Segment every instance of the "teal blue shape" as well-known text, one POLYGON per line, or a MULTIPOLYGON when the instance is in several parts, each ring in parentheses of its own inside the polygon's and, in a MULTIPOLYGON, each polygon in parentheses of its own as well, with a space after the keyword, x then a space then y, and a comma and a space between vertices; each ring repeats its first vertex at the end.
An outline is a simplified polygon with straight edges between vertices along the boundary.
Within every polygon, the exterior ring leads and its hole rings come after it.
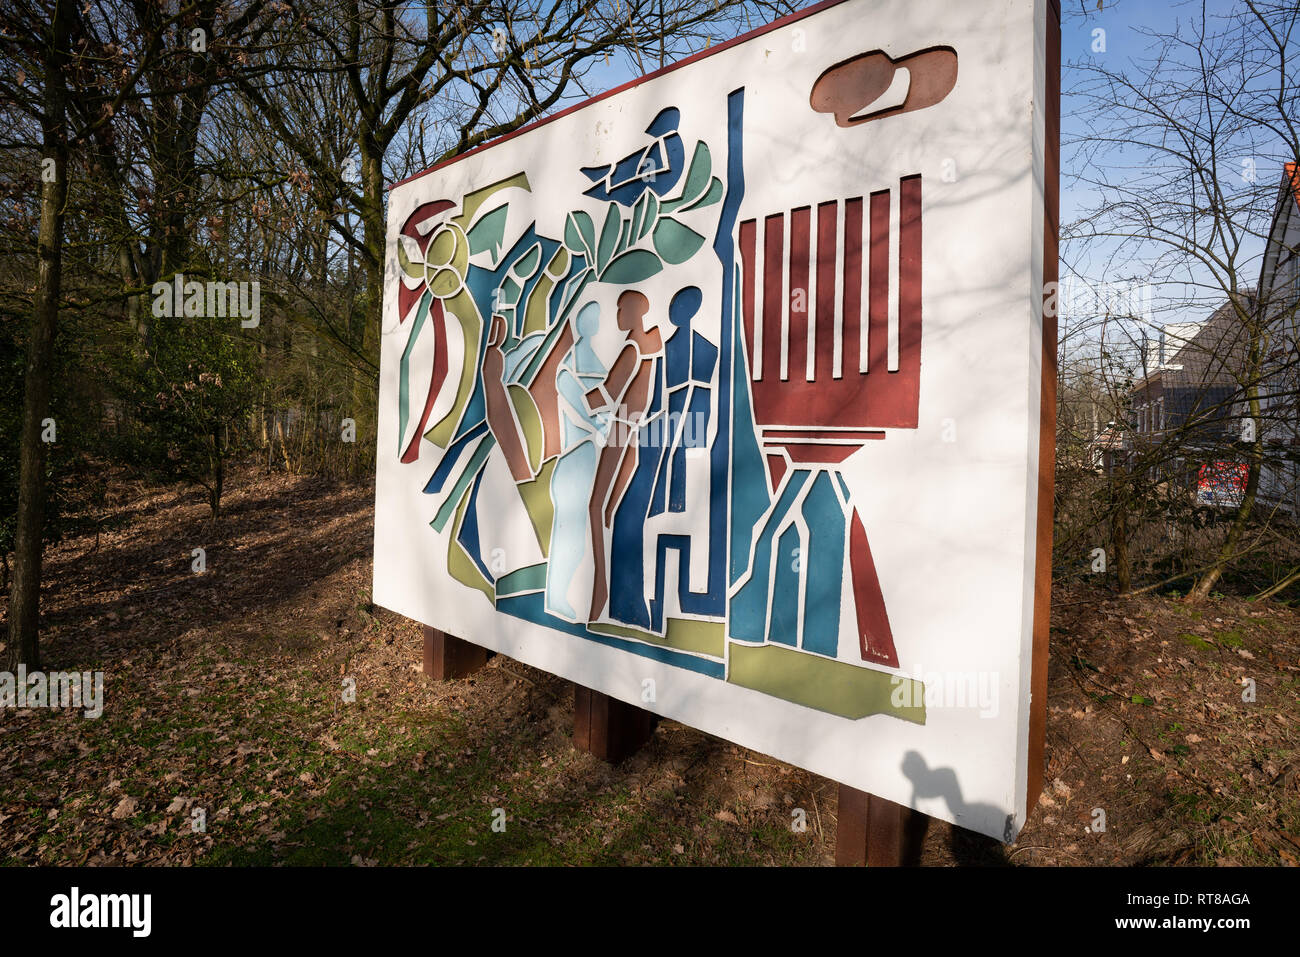
POLYGON ((465 490, 478 473, 495 442, 490 433, 481 442, 449 495, 431 523, 434 529, 441 532, 454 513, 465 490))
POLYGON ((498 596, 544 591, 546 581, 547 563, 542 563, 535 565, 523 567, 499 579, 496 585, 496 592, 498 596))
POLYGON ((483 216, 466 235, 469 245, 471 255, 490 250, 496 258, 504 241, 504 231, 507 221, 508 203, 483 216))
MULTIPOLYGON (((808 476, 806 471, 792 473, 770 519, 762 529, 753 547, 753 574, 730 601, 729 630, 732 637, 742 640, 760 642, 768 640, 767 611, 771 584, 769 580, 774 536, 782 518, 787 514, 808 476)), ((741 560, 749 558, 748 544, 741 560)), ((793 644, 795 638, 793 628, 788 643, 793 644)))
POLYGON ((809 530, 810 541, 803 557, 806 580, 805 617, 801 648, 832 657, 837 655, 840 617, 845 543, 845 516, 828 472, 820 472, 804 503, 802 513, 809 530))
MULTIPOLYGON (((735 348, 733 354, 734 411, 733 428, 730 551, 730 584, 735 584, 745 572, 750 555, 754 534, 771 501, 768 491, 768 481, 754 427, 749 381, 741 348, 735 348)), ((743 337, 736 333, 731 340, 739 346, 743 341, 743 337)))
POLYGON ((589 214, 582 210, 578 210, 570 213, 566 219, 565 234, 565 245, 574 255, 582 255, 587 259, 591 259, 596 248, 594 224, 589 214))
POLYGON ((696 254, 705 242, 705 237, 668 216, 661 216, 653 231, 653 245, 655 250, 664 261, 673 265, 683 264, 696 254))
POLYGON ((542 594, 528 593, 523 595, 503 597, 498 601, 498 610, 517 618, 550 628, 555 631, 584 638, 589 641, 719 679, 725 678, 725 665, 721 661, 678 651, 664 647, 588 631, 584 626, 568 622, 546 613, 542 594))
POLYGON ((601 281, 618 285, 632 285, 637 284, 662 271, 662 263, 656 255, 646 250, 636 249, 623 254, 614 259, 601 275, 601 281))
POLYGON ((771 624, 768 640, 794 646, 798 645, 798 612, 800 591, 799 582, 799 573, 796 569, 796 562, 807 560, 800 549, 801 544, 797 527, 789 526, 781 536, 778 543, 772 600, 771 624))
POLYGON ((616 248, 623 224, 619 213, 617 204, 611 203, 608 207, 606 218, 601 230, 599 245, 597 252, 597 269, 602 272, 608 264, 616 248))

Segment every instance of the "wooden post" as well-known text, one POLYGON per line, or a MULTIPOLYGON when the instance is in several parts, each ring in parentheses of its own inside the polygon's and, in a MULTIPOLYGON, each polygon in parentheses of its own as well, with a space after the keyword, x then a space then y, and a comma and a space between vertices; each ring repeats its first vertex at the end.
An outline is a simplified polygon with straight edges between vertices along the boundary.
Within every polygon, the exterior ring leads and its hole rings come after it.
POLYGON ((426 625, 423 629, 424 635, 424 649, 423 674, 436 680, 444 680, 464 678, 482 668, 494 653, 485 648, 452 636, 426 625))
POLYGON ((649 741, 658 723, 658 715, 588 688, 575 684, 574 732, 573 736, 574 746, 610 763, 617 763, 632 755, 649 741))
POLYGON ((840 783, 839 788, 836 858, 836 866, 911 866, 919 864, 921 847, 929 821, 928 816, 840 783))

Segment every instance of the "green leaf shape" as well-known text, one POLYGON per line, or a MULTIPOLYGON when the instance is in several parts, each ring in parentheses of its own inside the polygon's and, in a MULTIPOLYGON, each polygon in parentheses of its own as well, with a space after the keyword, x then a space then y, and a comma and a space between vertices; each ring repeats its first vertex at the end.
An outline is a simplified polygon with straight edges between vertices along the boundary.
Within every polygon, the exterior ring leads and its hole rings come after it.
POLYGON ((684 211, 703 209, 715 204, 722 199, 723 191, 723 186, 722 181, 718 178, 713 176, 710 186, 704 195, 690 205, 683 208, 684 211))
POLYGON ((442 267, 435 272, 429 281, 429 289, 440 298, 447 298, 455 294, 460 288, 462 284, 462 277, 453 267, 442 267))
POLYGON ((646 211, 646 197, 652 193, 648 189, 637 200, 632 208, 632 213, 630 223, 631 234, 633 237, 637 236, 646 211))
POLYGON ((599 246, 597 250, 597 269, 602 274, 615 250, 622 227, 622 220, 616 203, 609 203, 607 213, 601 231, 599 246))
POLYGON ((517 303, 523 287, 511 277, 507 276, 500 286, 500 292, 498 298, 498 304, 505 307, 513 306, 517 303))
POLYGON ((658 257, 647 250, 634 249, 614 259, 601 274, 600 281, 621 285, 631 285, 639 283, 661 271, 664 266, 658 257))
POLYGON ((426 291, 421 298, 418 311, 409 333, 407 343, 401 358, 399 368, 399 411, 398 452, 401 453, 409 417, 409 403, 410 357, 428 315, 432 301, 432 295, 426 291))
POLYGON ((404 235, 399 235, 397 247, 399 266, 406 275, 416 279, 424 279, 425 271, 423 264, 415 264, 408 253, 408 246, 414 251, 418 253, 418 246, 414 240, 404 235))
POLYGON ((661 217, 653 230, 653 240, 654 248, 667 263, 674 265, 682 264, 691 258, 701 247, 705 241, 705 237, 669 217, 661 217))
POLYGON ((676 199, 664 202, 662 212, 667 213, 684 206, 688 207, 701 197, 710 183, 712 176, 711 154, 707 144, 698 140, 696 145, 681 192, 676 199))
POLYGON ((643 196, 648 200, 646 216, 641 224, 636 237, 638 241, 648 235, 659 217, 661 206, 658 196, 651 191, 647 191, 643 196))
POLYGON ((564 246, 560 246, 556 251, 547 267, 547 273, 554 278, 558 279, 564 275, 568 268, 571 256, 570 253, 564 246))
POLYGON ((589 262, 593 259, 593 253, 595 246, 595 231, 594 224, 589 214, 581 210, 569 212, 566 220, 565 233, 565 244, 572 253, 584 255, 589 262))
POLYGON ((623 222, 615 255, 620 254, 627 250, 631 238, 632 228, 632 222, 629 220, 623 222))
MULTIPOLYGON (((494 260, 499 254, 504 240, 504 234, 508 213, 508 204, 505 204, 482 217, 467 234, 471 256, 491 249, 494 260)), ((449 254, 446 259, 440 260, 439 265, 451 259, 449 254)))
POLYGON ((535 273, 540 262, 542 249, 540 243, 534 245, 513 264, 511 270, 519 279, 528 279, 535 273))

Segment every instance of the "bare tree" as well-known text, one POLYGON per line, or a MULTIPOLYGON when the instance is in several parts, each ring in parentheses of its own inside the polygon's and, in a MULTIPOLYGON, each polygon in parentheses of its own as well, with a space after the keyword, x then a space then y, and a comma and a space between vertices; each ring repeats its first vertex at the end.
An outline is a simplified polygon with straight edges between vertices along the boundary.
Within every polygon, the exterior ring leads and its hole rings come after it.
POLYGON ((1128 456, 1113 478, 1110 514, 1113 547, 1124 552, 1134 510, 1164 522, 1171 502, 1181 501, 1170 479, 1198 453, 1205 462, 1219 458, 1241 462, 1246 477, 1224 533, 1202 557, 1188 598, 1206 598, 1232 564, 1271 540, 1251 531, 1267 449, 1259 425, 1267 400, 1267 365, 1278 304, 1258 294, 1277 194, 1276 174, 1300 153, 1296 121, 1300 108, 1291 60, 1300 27, 1300 9, 1290 3, 1247 2, 1220 16, 1198 1, 1175 4, 1168 29, 1145 32, 1148 48, 1143 58, 1124 64, 1102 54, 1071 65, 1082 81, 1074 92, 1085 131, 1072 142, 1075 189, 1095 197, 1089 210, 1063 231, 1065 258, 1107 288, 1140 289, 1141 310, 1100 310, 1075 334, 1075 355, 1120 356, 1123 371, 1112 383, 1112 392, 1127 399, 1128 456), (1172 417, 1162 403, 1142 401, 1152 385, 1176 371, 1150 361, 1149 343, 1161 335, 1164 323, 1208 320, 1206 331, 1178 356, 1184 361, 1195 348, 1208 354, 1181 386, 1196 393, 1195 402, 1172 417))
POLYGON ((613 56, 628 56, 640 72, 646 69, 642 51, 669 58, 706 46, 715 33, 735 33, 757 12, 765 15, 791 8, 782 0, 761 3, 709 0, 497 0, 461 4, 383 0, 294 0, 292 23, 282 24, 253 57, 280 65, 279 73, 240 79, 239 88, 294 159, 310 175, 322 203, 332 203, 330 228, 356 253, 365 276, 365 309, 359 340, 348 344, 372 379, 380 318, 385 229, 383 217, 386 183, 426 166, 516 129, 568 100, 589 94, 590 73, 613 56), (355 117, 355 156, 339 157, 335 138, 316 135, 327 108, 355 117), (320 72, 335 72, 344 82, 345 101, 321 97, 320 72))

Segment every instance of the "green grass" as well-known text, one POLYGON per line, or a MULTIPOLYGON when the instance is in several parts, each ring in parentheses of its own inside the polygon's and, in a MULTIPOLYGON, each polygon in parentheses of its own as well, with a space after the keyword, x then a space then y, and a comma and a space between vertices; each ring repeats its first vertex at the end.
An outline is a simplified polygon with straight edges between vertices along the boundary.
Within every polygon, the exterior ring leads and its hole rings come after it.
POLYGON ((1215 640, 1220 644, 1228 648, 1240 648, 1244 646, 1244 630, 1239 628, 1215 633, 1215 640))

